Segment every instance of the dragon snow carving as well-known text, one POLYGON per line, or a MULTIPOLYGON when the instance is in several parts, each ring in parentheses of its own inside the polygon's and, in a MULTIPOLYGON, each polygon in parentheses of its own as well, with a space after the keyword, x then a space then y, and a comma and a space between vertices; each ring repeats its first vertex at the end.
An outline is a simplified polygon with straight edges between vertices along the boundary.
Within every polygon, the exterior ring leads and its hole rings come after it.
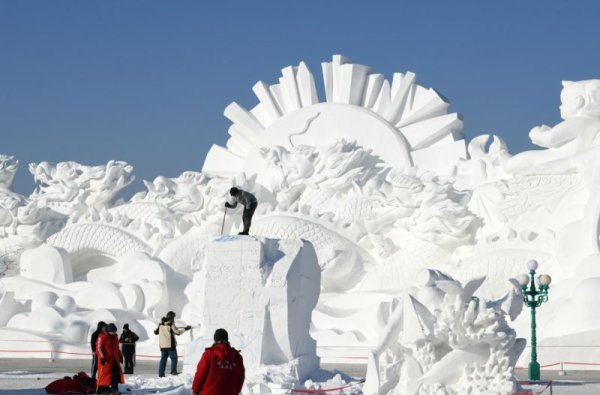
POLYGON ((261 149, 261 157, 268 171, 256 179, 247 179, 243 176, 226 177, 188 171, 175 178, 158 177, 152 182, 145 181, 147 191, 136 194, 128 203, 113 205, 115 195, 133 180, 132 167, 121 161, 110 161, 106 166, 86 166, 72 162, 30 164, 30 170, 40 187, 30 197, 32 204, 46 207, 69 218, 70 228, 51 237, 49 242, 73 252, 92 249, 109 255, 122 253, 122 248, 137 248, 147 252, 159 253, 185 235, 201 233, 208 237, 218 234, 224 196, 233 184, 251 189, 266 186, 254 225, 256 234, 274 237, 303 237, 313 242, 320 253, 319 259, 323 269, 334 277, 323 284, 346 288, 357 285, 368 268, 392 256, 404 247, 397 240, 409 234, 425 243, 436 245, 449 252, 459 245, 471 243, 475 218, 465 205, 466 195, 457 192, 450 181, 431 174, 417 175, 414 169, 395 169, 383 166, 371 152, 352 141, 340 140, 322 147, 299 145, 289 149, 282 147, 261 149), (112 245, 115 237, 130 240, 116 250, 112 245), (299 224, 292 232, 287 228, 290 218, 299 224), (93 242, 85 234, 95 233, 93 242), (348 281, 341 286, 339 276, 348 281), (351 273, 351 278, 345 278, 343 273, 351 273), (102 238, 109 244, 102 247, 102 238), (269 179, 268 185, 258 183, 269 179), (93 230, 96 225, 103 230, 93 230), (80 227, 74 235, 74 227, 80 227))
MULTIPOLYGON (((466 206, 467 196, 454 189, 450 180, 428 173, 418 175, 415 169, 397 169, 384 166, 368 150, 352 141, 339 140, 333 144, 322 147, 299 145, 289 149, 283 147, 263 148, 260 152, 268 170, 259 176, 258 181, 269 180, 268 188, 274 197, 271 202, 274 209, 257 220, 255 231, 264 236, 275 237, 274 222, 289 237, 307 237, 316 247, 324 273, 323 287, 350 288, 359 283, 361 278, 342 276, 346 272, 356 275, 357 270, 347 270, 350 265, 364 273, 368 268, 391 257, 401 249, 409 248, 407 244, 402 245, 399 239, 416 238, 426 245, 436 245, 450 254, 457 246, 472 243, 474 231, 478 225, 475 217, 466 206), (360 256, 347 253, 344 247, 348 242, 361 252, 360 256), (296 217, 293 230, 282 219, 289 216, 296 217)), ((407 266, 406 261, 395 264, 407 266)))
POLYGON ((51 207, 58 211, 62 211, 76 221, 82 216, 88 215, 90 210, 100 211, 109 208, 118 192, 134 181, 133 167, 125 162, 110 160, 106 165, 94 166, 85 166, 73 161, 61 162, 56 164, 48 162, 34 163, 29 164, 29 170, 33 174, 35 182, 39 184, 38 189, 32 194, 31 198, 51 207))
POLYGON ((58 230, 64 222, 65 217, 31 199, 12 191, 12 183, 18 167, 18 161, 12 156, 0 155, 0 271, 4 270, 7 266, 16 264, 20 251, 25 248, 35 246, 44 241, 51 234, 58 230))

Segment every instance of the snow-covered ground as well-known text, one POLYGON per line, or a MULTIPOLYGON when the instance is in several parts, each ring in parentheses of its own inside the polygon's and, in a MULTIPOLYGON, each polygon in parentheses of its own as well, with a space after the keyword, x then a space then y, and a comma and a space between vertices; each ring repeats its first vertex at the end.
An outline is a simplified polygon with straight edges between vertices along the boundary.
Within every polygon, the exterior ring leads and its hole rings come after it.
MULTIPOLYGON (((13 394, 46 394, 45 388, 50 382, 62 378, 66 375, 60 372, 46 373, 35 373, 27 371, 9 371, 0 373, 0 394, 4 395, 13 394)), ((122 393, 141 394, 153 393, 166 394, 191 394, 190 386, 187 382, 187 378, 180 376, 172 376, 163 378, 159 378, 154 375, 146 374, 139 375, 126 376, 126 383, 119 388, 122 393)))
POLYGON ((551 389, 547 384, 532 386, 526 386, 525 389, 532 391, 533 394, 547 395, 596 395, 600 393, 600 383, 589 383, 578 381, 553 381, 551 389))
MULTIPOLYGON (((82 370, 89 373, 89 362, 85 360, 57 360, 53 362, 37 359, 5 359, 0 359, 0 395, 14 394, 19 395, 34 395, 46 394, 44 388, 53 381, 68 376, 72 376, 82 370)), ((156 372, 157 362, 140 361, 136 367, 136 374, 125 376, 126 383, 119 388, 123 394, 173 394, 190 395, 192 376, 183 374, 158 378, 156 372)), ((361 385, 357 383, 361 378, 354 378, 344 372, 359 376, 364 376, 364 366, 341 366, 342 372, 338 371, 335 366, 327 365, 327 370, 318 370, 312 375, 311 379, 295 387, 321 388, 325 389, 349 386, 341 392, 334 392, 349 395, 361 395, 361 385)), ((265 394, 282 393, 291 393, 289 388, 278 388, 268 385, 268 378, 249 376, 246 381, 245 393, 258 393, 262 387, 265 394)))
MULTIPOLYGON (((187 395, 191 394, 191 378, 183 375, 160 378, 149 374, 126 376, 126 383, 119 387, 121 394, 161 394, 166 395, 170 394, 187 395)), ((45 386, 55 380, 64 377, 64 373, 55 372, 51 373, 36 373, 25 371, 9 371, 0 373, 0 394, 5 395, 11 394, 34 395, 46 394, 45 386)), ((322 372, 322 378, 326 381, 319 381, 319 377, 309 381, 313 388, 321 388, 325 389, 349 386, 337 393, 352 395, 362 394, 360 383, 349 381, 345 381, 339 373, 327 380, 328 372, 322 372)), ((265 394, 283 393, 290 393, 290 389, 269 388, 265 394)))
MULTIPOLYGON (((183 375, 159 378, 149 374, 127 376, 125 385, 120 387, 122 394, 158 394, 167 395, 171 394, 186 395, 191 394, 190 378, 183 375)), ((26 371, 8 371, 0 373, 0 395, 39 395, 46 394, 44 387, 52 381, 63 377, 64 373, 57 372, 47 373, 34 373, 26 371)), ((535 394, 572 395, 595 395, 600 393, 600 383, 593 383, 575 380, 561 380, 552 382, 552 393, 548 385, 525 386, 535 394)), ((321 388, 335 388, 345 383, 340 375, 321 383, 321 388)), ((333 394, 356 395, 362 394, 359 384, 343 390, 331 392, 333 394)), ((290 393, 290 390, 281 390, 281 393, 290 393)))
MULTIPOLYGON (((4 370, 10 360, 4 359, 1 364, 3 369, 0 373, 0 395, 37 395, 46 394, 44 387, 49 383, 67 375, 60 366, 54 371, 4 370)), ((126 376, 126 382, 120 389, 123 394, 176 394, 187 395, 191 394, 191 377, 183 375, 158 378, 155 373, 150 373, 147 368, 142 370, 144 373, 126 376)), ((572 395, 591 395, 600 393, 600 372, 586 372, 575 372, 569 373, 569 380, 553 380, 551 389, 547 384, 524 387, 531 391, 535 394, 572 395)), ((313 377, 314 383, 323 389, 334 388, 354 382, 350 376, 336 372, 322 370, 313 377)), ((331 392, 331 394, 358 395, 362 394, 361 385, 357 384, 343 390, 331 392)), ((290 390, 283 389, 278 393, 290 393, 290 390)))

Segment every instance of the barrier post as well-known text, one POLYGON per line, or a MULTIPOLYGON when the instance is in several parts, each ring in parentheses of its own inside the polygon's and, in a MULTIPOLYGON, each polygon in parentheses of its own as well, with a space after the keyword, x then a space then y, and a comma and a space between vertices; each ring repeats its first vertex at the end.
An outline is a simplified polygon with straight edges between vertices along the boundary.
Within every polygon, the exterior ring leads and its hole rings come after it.
POLYGON ((54 357, 53 353, 54 354, 52 350, 50 350, 50 355, 49 362, 53 363, 54 361, 54 357))
POLYGON ((563 362, 561 362, 560 365, 561 366, 559 372, 558 370, 558 375, 561 376, 565 376, 567 374, 563 367, 563 362))

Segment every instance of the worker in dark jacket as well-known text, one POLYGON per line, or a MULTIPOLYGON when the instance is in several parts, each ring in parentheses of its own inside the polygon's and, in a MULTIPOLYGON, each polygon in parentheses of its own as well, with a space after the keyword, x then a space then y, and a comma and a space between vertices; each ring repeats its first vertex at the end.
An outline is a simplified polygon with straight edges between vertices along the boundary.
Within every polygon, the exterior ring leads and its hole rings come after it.
POLYGON ((243 215, 242 218, 244 227, 242 232, 239 233, 239 235, 248 235, 251 224, 252 217, 257 207, 257 201, 256 197, 252 194, 246 191, 240 189, 236 187, 232 187, 230 190, 230 194, 233 199, 233 203, 226 202, 225 205, 226 208, 236 208, 238 203, 242 204, 244 207, 243 215))
POLYGON ((119 338, 119 342, 121 345, 121 349, 124 359, 124 374, 134 374, 134 369, 135 343, 139 340, 139 336, 134 332, 129 329, 129 325, 127 323, 123 325, 123 331, 119 338))
POLYGON ((92 360, 92 364, 91 375, 93 379, 96 379, 96 375, 98 367, 98 361, 96 351, 97 340, 99 335, 103 332, 105 327, 106 327, 106 323, 100 320, 97 325, 97 330, 91 334, 90 344, 93 355, 92 360))
POLYGON ((237 395, 241 392, 245 377, 245 370, 242 357, 238 351, 231 347, 228 341, 228 332, 224 329, 217 329, 214 334, 214 344, 211 348, 206 348, 198 364, 194 378, 192 388, 192 393, 196 395, 200 394, 205 395, 237 395))

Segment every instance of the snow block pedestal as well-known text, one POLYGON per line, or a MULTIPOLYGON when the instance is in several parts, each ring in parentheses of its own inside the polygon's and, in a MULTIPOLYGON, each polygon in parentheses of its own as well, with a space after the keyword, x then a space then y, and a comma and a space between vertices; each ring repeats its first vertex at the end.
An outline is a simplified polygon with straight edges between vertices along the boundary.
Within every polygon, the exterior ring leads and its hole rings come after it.
POLYGON ((319 365, 319 359, 316 354, 316 343, 309 333, 312 312, 318 301, 320 290, 320 271, 315 251, 311 243, 301 240, 280 240, 260 238, 249 236, 221 236, 207 246, 203 267, 195 274, 192 282, 186 290, 190 303, 184 310, 184 317, 187 321, 201 326, 201 335, 186 354, 186 366, 195 368, 205 347, 212 345, 213 332, 219 328, 227 329, 232 346, 241 350, 247 372, 258 372, 261 368, 278 366, 296 379, 305 380, 319 365))

